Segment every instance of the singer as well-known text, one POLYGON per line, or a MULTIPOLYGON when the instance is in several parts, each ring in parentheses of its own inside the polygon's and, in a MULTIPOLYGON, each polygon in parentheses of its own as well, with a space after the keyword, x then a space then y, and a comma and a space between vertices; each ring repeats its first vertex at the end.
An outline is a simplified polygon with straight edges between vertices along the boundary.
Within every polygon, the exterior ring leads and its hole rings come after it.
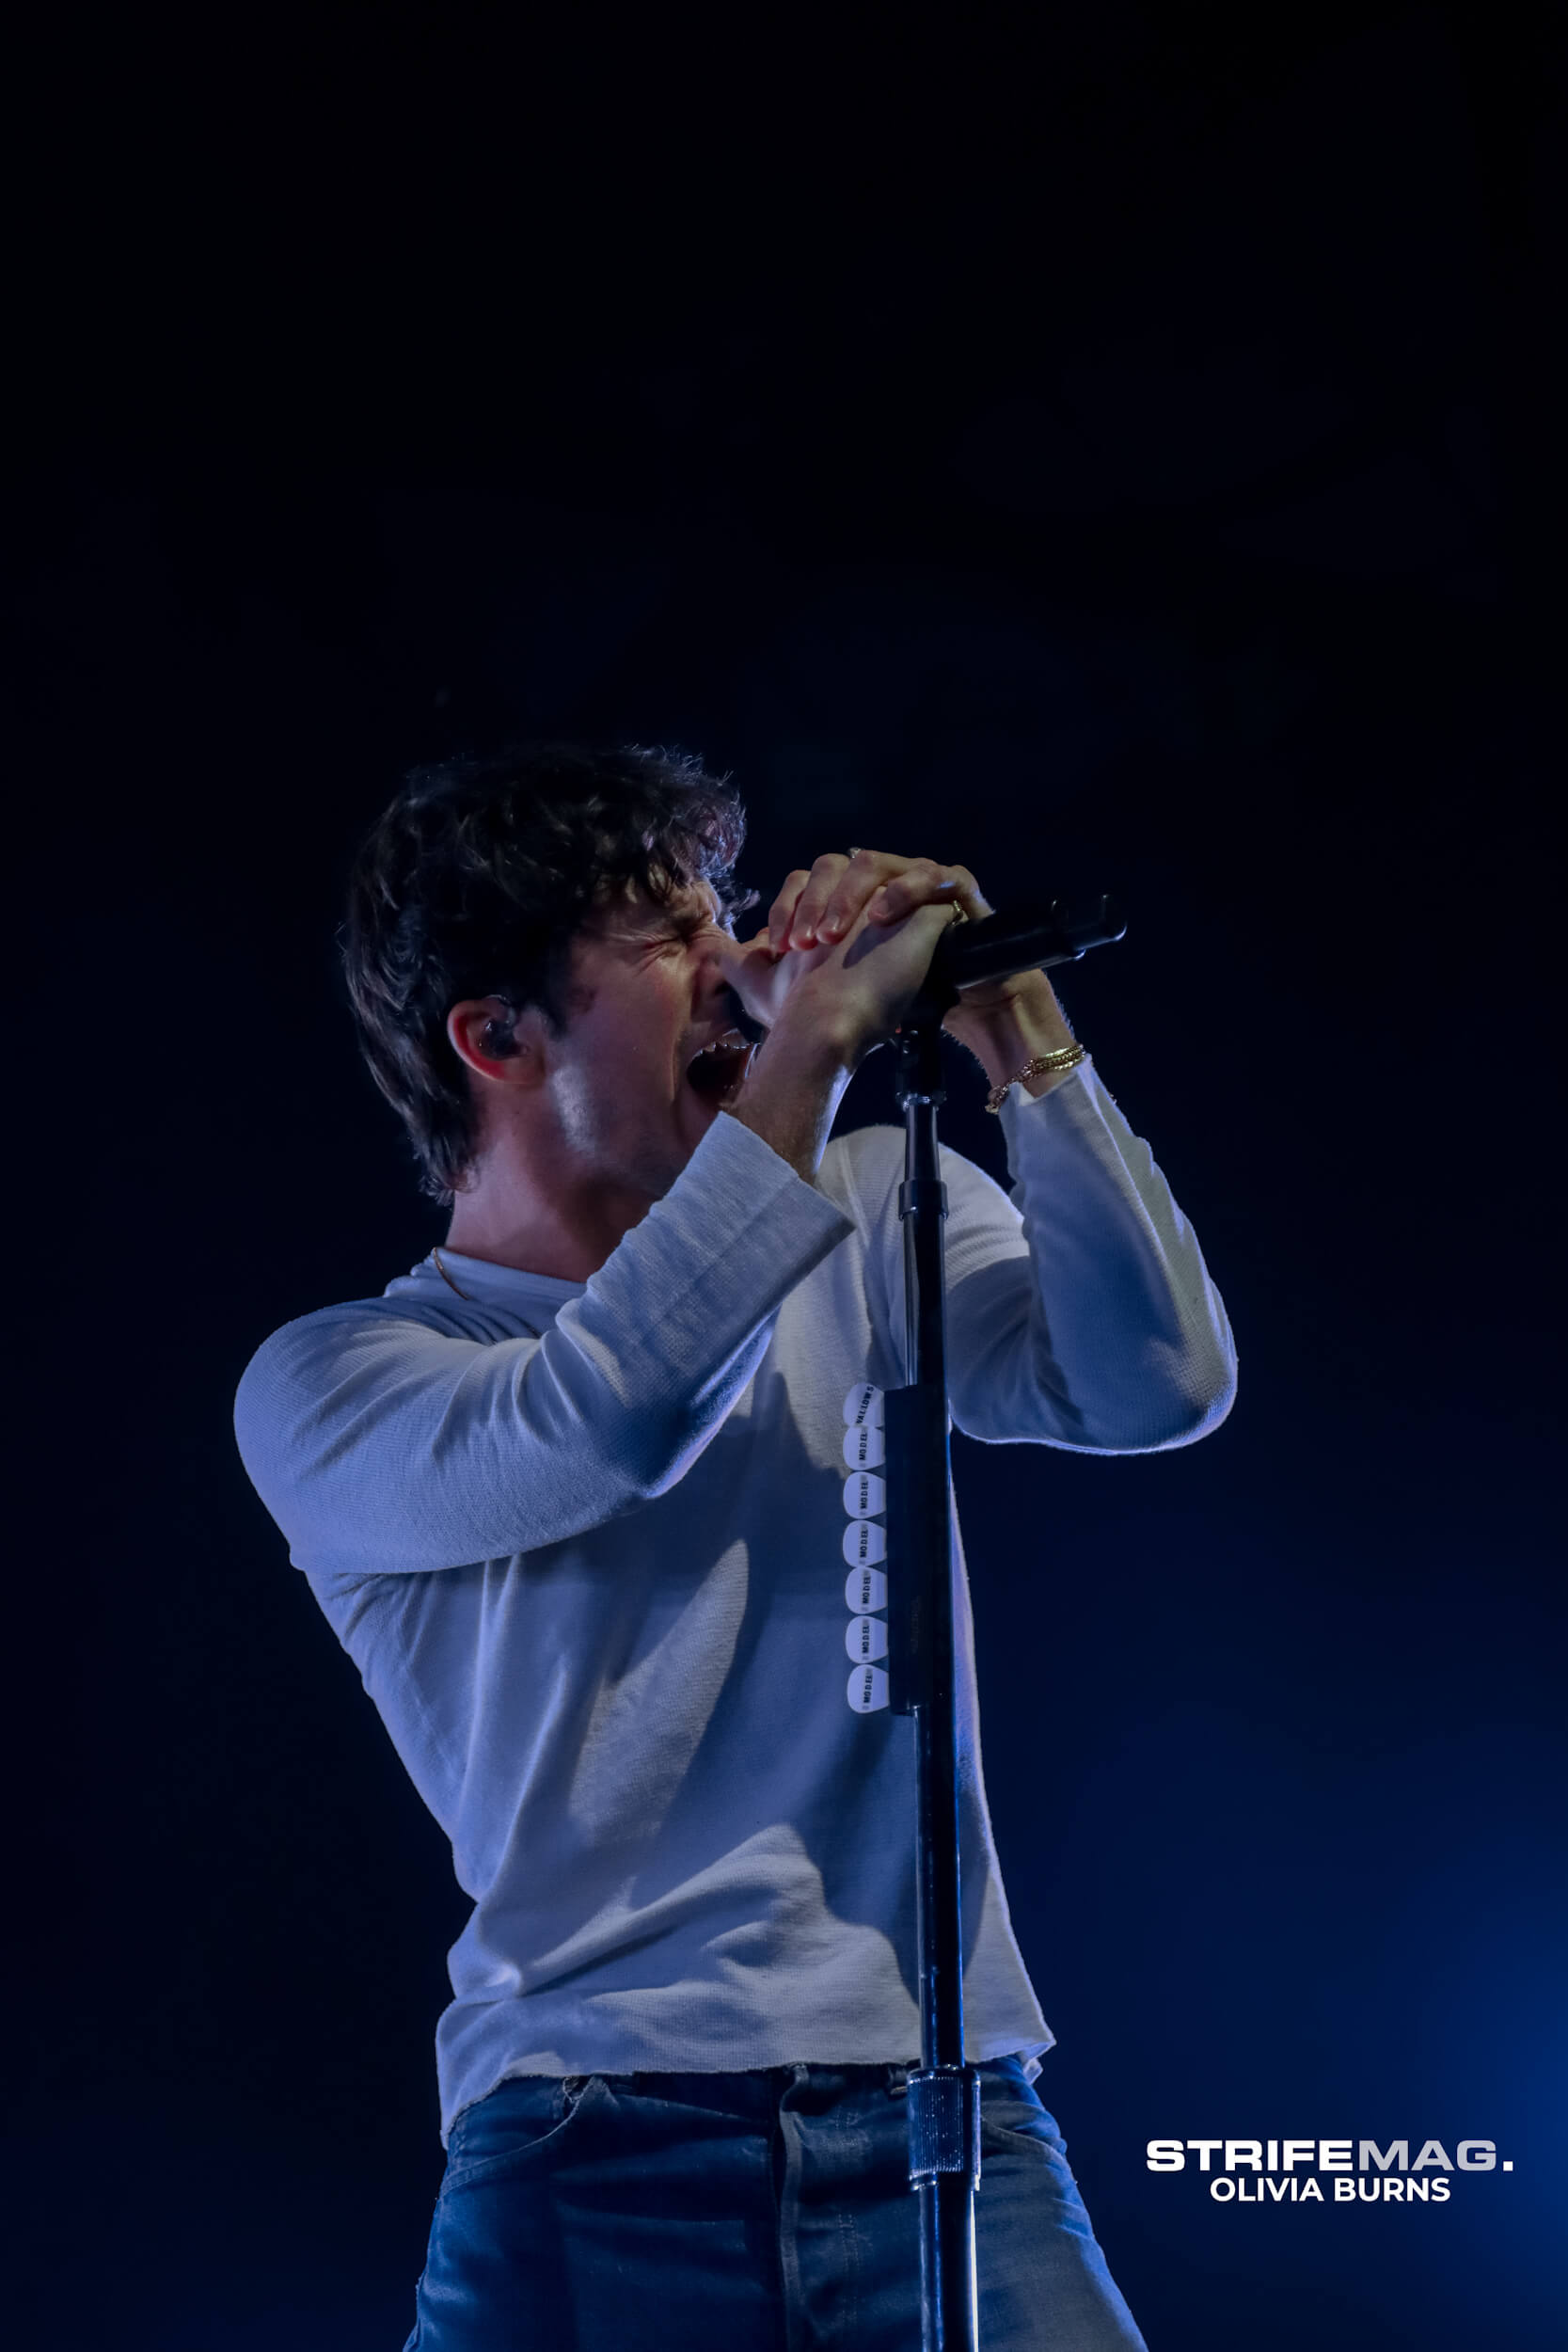
MULTIPOLYGON (((449 1957, 452 1995, 436 2034, 445 2168, 407 2352, 905 2352, 919 2337, 918 2249, 902 2093, 916 2053, 911 1724, 846 1703, 843 1401, 855 1385, 902 1380, 899 1134, 882 1127, 828 1140, 847 1077, 911 1004, 946 926, 989 910, 966 868, 847 847, 787 877, 753 935, 735 936, 740 804, 691 759, 554 745, 416 772, 368 835, 354 871, 343 956, 368 1065, 404 1123, 426 1192, 451 1210, 448 1239, 380 1296, 320 1310, 267 1339, 245 1372, 235 1408, 242 1458, 451 1848, 472 1915, 449 1957)), ((1015 1195, 945 1154, 952 1413, 970 1437, 1116 1454, 1185 1445, 1217 1425, 1234 1394, 1231 1334, 1189 1225, 1072 1037, 1041 972, 969 990, 946 1017, 1000 1102, 1015 1195)), ((976 2207, 981 2343, 991 2352, 1124 2352, 1143 2342, 1101 2253, 1035 2077, 1052 2040, 1012 1935, 987 1818, 962 1564, 959 1609, 967 2058, 981 2068, 984 2173, 976 2207)), ((1048 1481, 1037 1527, 1043 1623, 1052 1576, 1048 1481)), ((344 2035, 357 2031, 352 1987, 340 1988, 344 2035)))

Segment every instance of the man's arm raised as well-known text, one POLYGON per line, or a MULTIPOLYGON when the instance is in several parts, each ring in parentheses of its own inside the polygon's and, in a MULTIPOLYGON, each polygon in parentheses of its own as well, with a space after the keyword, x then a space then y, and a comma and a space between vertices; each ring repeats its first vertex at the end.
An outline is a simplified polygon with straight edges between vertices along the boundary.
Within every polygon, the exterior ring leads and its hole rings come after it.
MULTIPOLYGON (((1235 1352, 1224 1309, 1196 1243, 1150 1154, 1085 1065, 1023 1080, 1006 1107, 1003 1123, 1020 1192, 1012 1202, 967 1162, 944 1153, 952 1206, 947 1228, 949 1335, 955 1422, 978 1438, 1037 1440, 1090 1451, 1148 1451, 1189 1442, 1222 1421, 1235 1393, 1235 1352)), ((773 904, 761 943, 789 976, 954 907, 977 919, 991 911, 968 868, 863 850, 790 874, 773 904)), ((993 1088, 1006 1085, 1031 1061, 1074 1041, 1046 975, 1033 971, 966 993, 943 1025, 979 1059, 993 1088)), ((909 949, 922 977, 938 932, 925 932, 909 949)), ((877 1227, 891 1233, 891 1208, 868 1203, 877 1227)), ((892 992, 882 1009, 887 1033, 901 1008, 892 992)))
POLYGON ((731 1114, 760 1136, 809 1182, 815 1179, 838 1102, 859 1060, 892 1033, 926 977, 937 942, 952 920, 965 882, 975 897, 965 871, 858 852, 852 857, 828 856, 791 876, 774 903, 767 928, 727 958, 729 984, 768 1033, 731 1114), (896 868, 903 874, 899 895, 892 899, 881 886, 896 868))

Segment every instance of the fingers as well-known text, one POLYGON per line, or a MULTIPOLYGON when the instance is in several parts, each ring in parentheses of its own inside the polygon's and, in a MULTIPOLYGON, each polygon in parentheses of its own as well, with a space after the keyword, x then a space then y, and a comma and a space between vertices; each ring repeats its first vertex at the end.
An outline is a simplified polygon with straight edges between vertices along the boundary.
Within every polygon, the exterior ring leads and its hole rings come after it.
POLYGON ((781 954, 790 945, 792 922, 800 898, 811 877, 807 869, 796 869, 787 876, 769 910, 766 928, 770 951, 781 954))
POLYGON ((859 850, 848 855, 834 853, 817 858, 810 869, 797 869, 787 877, 768 913, 768 935, 772 953, 835 943, 852 930, 863 915, 879 924, 895 924, 922 905, 952 904, 976 919, 991 911, 969 869, 927 859, 909 859, 894 853, 859 850))
POLYGON ((788 876, 769 913, 768 930, 774 950, 807 947, 842 937, 857 917, 884 868, 892 869, 899 861, 877 858, 875 854, 858 850, 851 855, 832 853, 818 857, 809 870, 799 869, 788 876))
MULTIPOLYGON (((817 857, 795 896, 788 926, 782 938, 774 932, 777 945, 800 949, 840 937, 848 925, 832 929, 825 927, 830 909, 837 909, 842 899, 854 897, 857 885, 847 880, 867 862, 867 853, 857 851, 851 856, 836 853, 817 857)), ((862 905, 875 884, 867 880, 859 898, 862 905)), ((785 886, 786 892, 799 877, 792 875, 785 886)))
POLYGON ((845 862, 816 922, 816 936, 827 943, 837 942, 852 930, 881 885, 911 862, 895 854, 857 849, 845 862))
POLYGON ((880 925, 900 921, 921 905, 956 904, 965 915, 976 919, 991 912, 972 873, 965 866, 942 865, 928 859, 897 862, 900 870, 886 880, 871 894, 866 906, 867 919, 880 925))

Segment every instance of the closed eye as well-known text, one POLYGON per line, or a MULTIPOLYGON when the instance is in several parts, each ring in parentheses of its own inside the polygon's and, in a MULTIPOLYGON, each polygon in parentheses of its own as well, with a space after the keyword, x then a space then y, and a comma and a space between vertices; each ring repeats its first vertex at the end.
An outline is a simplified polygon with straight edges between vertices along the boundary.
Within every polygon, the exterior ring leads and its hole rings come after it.
POLYGON ((641 961, 675 949, 686 950, 710 930, 733 938, 733 914, 726 909, 721 914, 705 908, 671 911, 653 930, 639 934, 607 930, 599 935, 608 941, 625 943, 641 961))
POLYGON ((684 946, 689 946, 712 930, 731 936, 729 922, 716 920, 711 914, 705 913, 678 917, 672 927, 671 935, 684 946))

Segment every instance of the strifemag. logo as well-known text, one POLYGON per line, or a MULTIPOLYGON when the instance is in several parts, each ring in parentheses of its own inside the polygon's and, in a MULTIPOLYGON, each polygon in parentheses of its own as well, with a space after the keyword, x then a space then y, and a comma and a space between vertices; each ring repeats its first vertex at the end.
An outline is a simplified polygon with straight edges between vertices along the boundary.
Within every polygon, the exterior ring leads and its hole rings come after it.
POLYGON ((1186 2138, 1149 2139, 1146 2144, 1146 2168, 1153 2173, 1174 2174, 1193 2170, 1207 2177, 1208 2195, 1215 2201, 1243 2204, 1327 2202, 1369 2204, 1449 2202, 1461 2175, 1513 2170, 1512 2158, 1500 2158, 1491 2138, 1464 2138, 1454 2143, 1452 2154, 1441 2140, 1322 2138, 1186 2138))

